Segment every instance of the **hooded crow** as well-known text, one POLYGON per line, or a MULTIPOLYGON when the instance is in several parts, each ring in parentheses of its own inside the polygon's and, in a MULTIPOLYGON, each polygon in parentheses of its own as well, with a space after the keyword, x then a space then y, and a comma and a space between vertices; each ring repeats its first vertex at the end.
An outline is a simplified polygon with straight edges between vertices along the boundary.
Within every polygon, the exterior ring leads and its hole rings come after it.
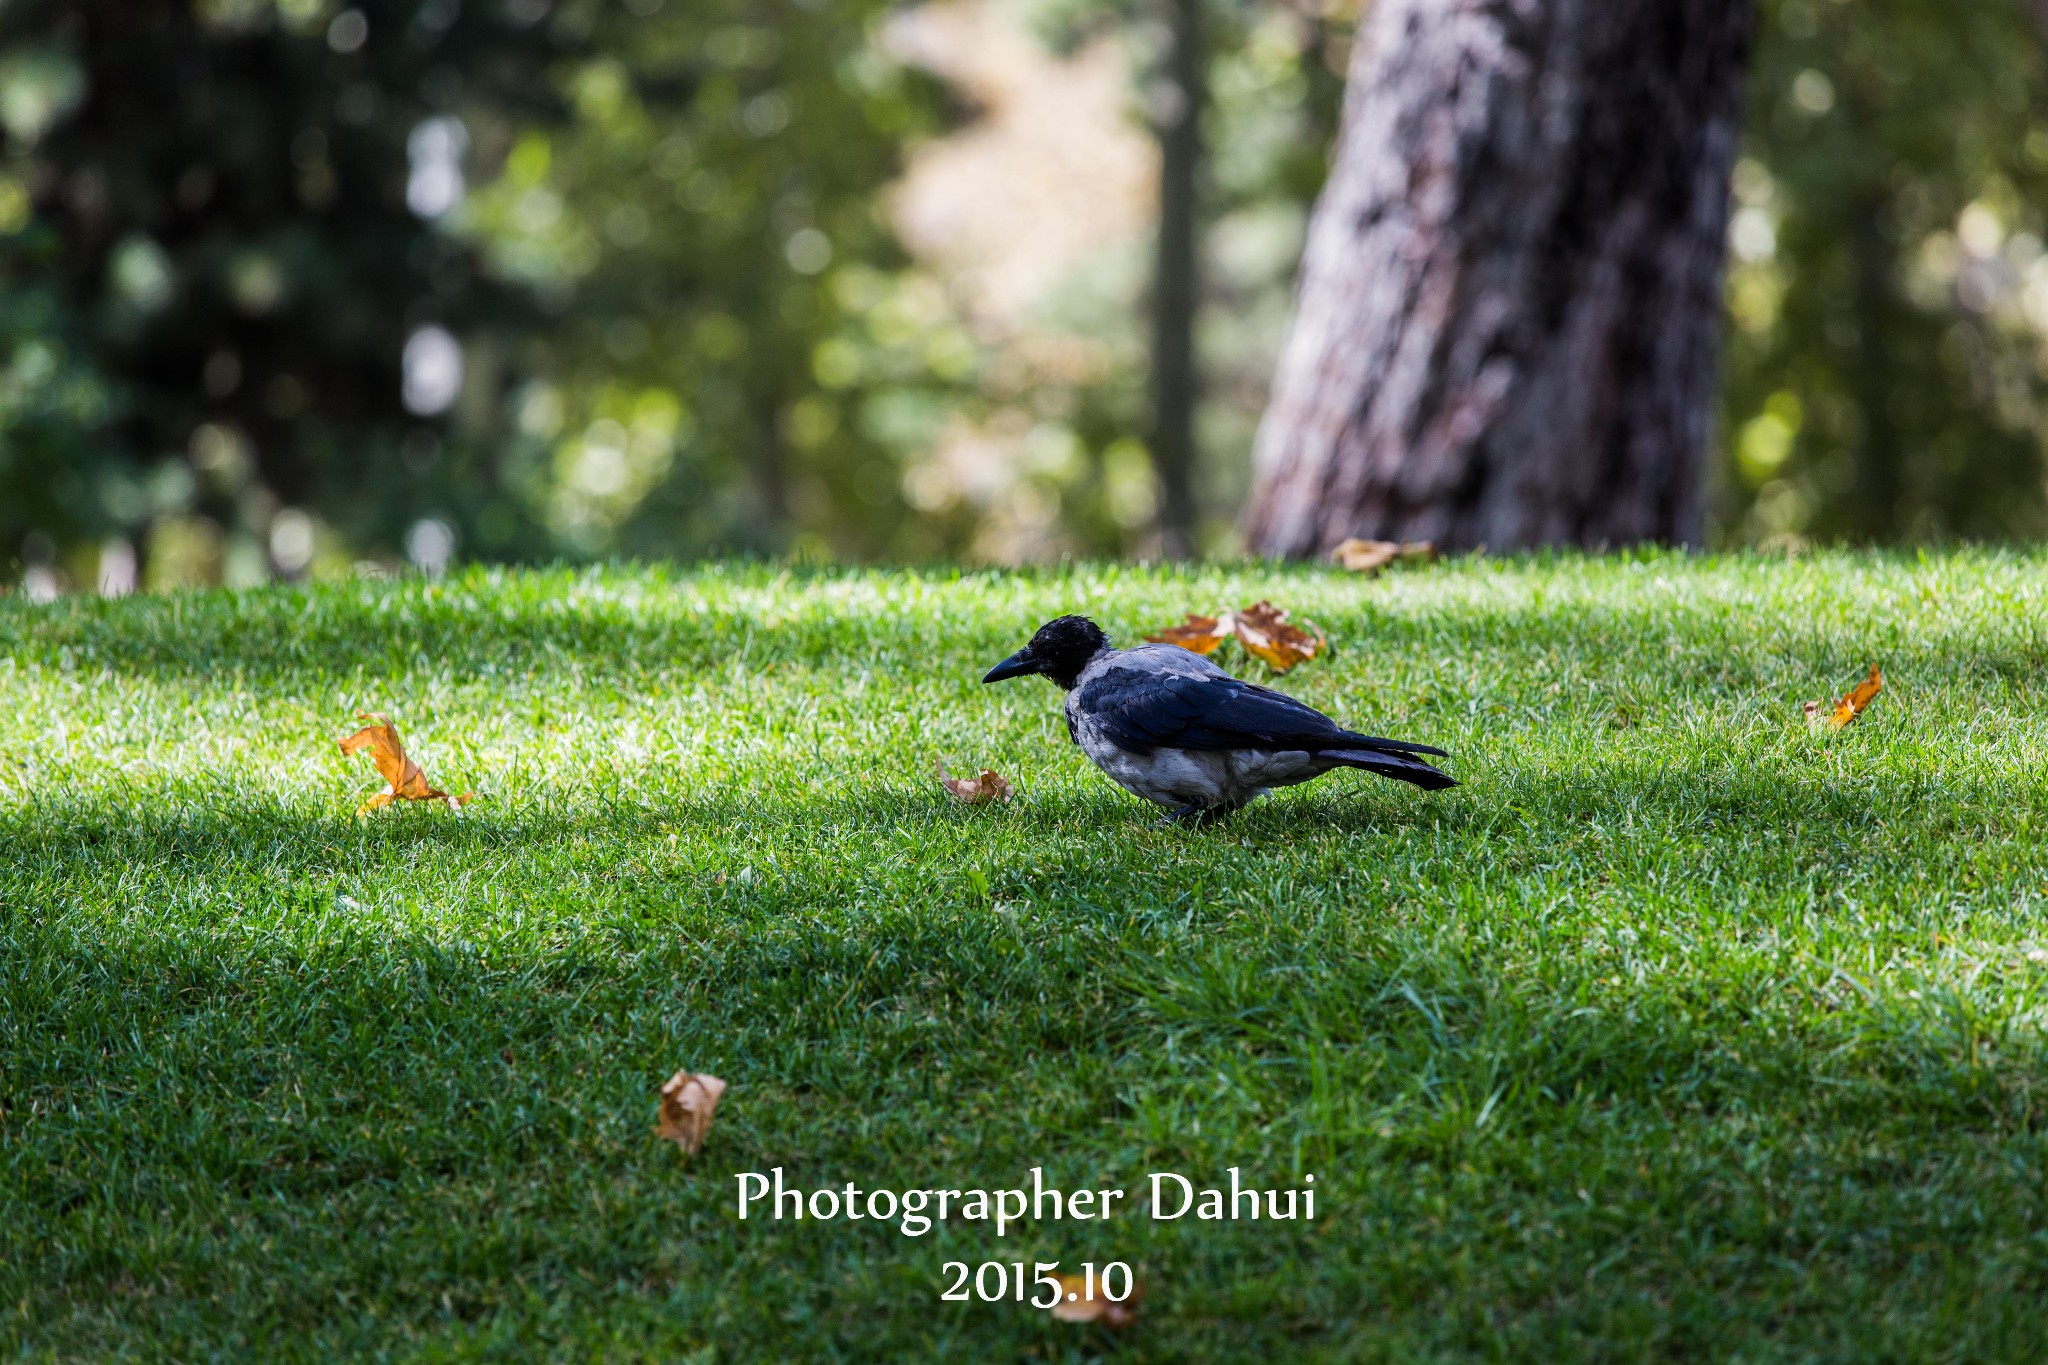
POLYGON ((1045 623, 1026 646, 987 672, 984 684, 1038 672, 1067 691, 1064 709, 1070 736, 1106 775, 1133 794, 1170 809, 1170 818, 1228 814, 1274 787, 1299 784, 1338 768, 1361 769, 1433 790, 1457 785, 1452 778, 1417 755, 1447 756, 1443 749, 1357 734, 1286 694, 1233 678, 1204 656, 1164 643, 1117 651, 1094 621, 1070 614, 1045 623))

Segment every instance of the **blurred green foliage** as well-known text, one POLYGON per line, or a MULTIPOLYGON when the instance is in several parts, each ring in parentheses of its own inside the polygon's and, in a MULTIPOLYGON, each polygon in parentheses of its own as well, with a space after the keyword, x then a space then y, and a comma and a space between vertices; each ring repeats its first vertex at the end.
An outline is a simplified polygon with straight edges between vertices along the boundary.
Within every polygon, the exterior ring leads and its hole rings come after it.
POLYGON ((476 270, 472 257, 407 208, 409 141, 424 121, 465 108, 499 120, 554 117, 542 78, 561 50, 532 23, 444 0, 333 10, 313 0, 16 0, 0 10, 0 118, 7 144, 0 170, 0 311, 6 380, 0 404, 0 541, 33 559, 58 557, 82 580, 102 539, 141 539, 150 582, 262 579, 273 565, 302 570, 318 545, 302 508, 316 508, 337 547, 386 542, 429 508, 490 506, 496 471, 480 449, 444 449, 443 431, 411 419, 400 402, 400 358, 411 330, 425 323, 522 328, 525 302, 476 270), (282 514, 286 530, 275 556, 269 541, 282 514))
MULTIPOLYGON (((888 53, 881 0, 363 0, 152 0, 120 4, 20 0, 0 9, 6 159, 0 162, 0 260, 8 386, 0 391, 0 545, 78 587, 104 576, 105 545, 139 552, 143 582, 252 581, 375 557, 685 555, 732 548, 840 557, 976 554, 988 521, 1025 506, 1057 518, 1056 548, 1113 553, 1142 544, 1151 502, 1143 445, 1143 252, 1109 253, 1044 300, 1038 321, 1098 357, 1067 375, 1021 363, 975 323, 945 280, 909 261, 890 227, 884 195, 912 148, 973 117, 940 82, 888 53), (974 500, 926 479, 941 434, 965 428, 1018 444, 1017 467, 974 500), (403 358, 424 327, 459 345, 460 381, 408 412, 403 358), (421 185, 437 158, 465 184, 421 185)), ((1349 11, 1272 10, 1216 3, 1205 220, 1212 252, 1201 342, 1211 382, 1201 409, 1206 507, 1219 534, 1231 521, 1305 217, 1333 130, 1349 11)), ((1131 119, 1141 125, 1157 40, 1146 9, 1025 5, 1055 46, 1112 31, 1131 58, 1131 119)))
POLYGON ((900 253, 872 208, 907 139, 938 130, 945 105, 936 84, 876 57, 868 40, 879 0, 630 0, 365 0, 346 6, 323 0, 15 0, 0 12, 0 545, 86 585, 108 538, 140 549, 145 582, 249 581, 367 555, 528 557, 780 545, 798 499, 864 509, 840 519, 836 554, 880 554, 902 509, 872 440, 833 395, 877 390, 895 376, 886 354, 843 363, 827 345, 900 253), (426 331, 422 388, 406 360, 426 331))
POLYGON ((1727 540, 2033 538, 2048 530, 2042 449, 2048 364, 2048 89, 2042 65, 2046 8, 2021 0, 1768 0, 1752 87, 1748 147, 1734 179, 1738 206, 1731 231, 1721 524, 1727 540))
MULTIPOLYGON (((1144 243, 1089 261, 1037 307, 1032 323, 1090 356, 1087 365, 1039 365, 976 317, 942 269, 910 259, 891 225, 888 194, 914 152, 981 113, 882 38, 895 8, 869 0, 0 0, 0 556, 45 586, 202 581, 251 582, 352 564, 751 551, 844 559, 1127 552, 1147 545, 1144 243), (972 497, 935 475, 935 451, 966 431, 1012 464, 972 497), (1052 528, 1024 541, 990 534, 1021 508, 1052 528)), ((2041 445, 2048 306, 2048 152, 2039 15, 2022 0, 1766 0, 1746 153, 1737 172, 1716 512, 1726 541, 2039 535, 2048 525, 2041 445)), ((1197 484, 1211 548, 1226 548, 1304 227, 1336 118, 1353 7, 1209 4, 1197 484)), ((1129 61, 1131 125, 1154 118, 1162 32, 1155 5, 1094 0, 1005 0, 1054 52, 1112 38, 1129 61)))
MULTIPOLYGON (((1193 401, 1198 546, 1214 553, 1235 551, 1237 513, 1249 483, 1250 451, 1273 363, 1283 342, 1309 210, 1322 184, 1342 98, 1344 67, 1359 9, 1355 0, 1295 5, 1205 0, 1200 9, 1206 95, 1200 116, 1204 149, 1195 206, 1200 251, 1195 349, 1199 374, 1193 401)), ((1057 509, 1055 529, 1023 540, 1030 554, 1151 554, 1159 549, 1152 521, 1158 495, 1144 441, 1153 424, 1147 383, 1153 243, 1142 239, 1082 263, 1034 309, 1040 341, 1078 341, 1101 358, 1070 373, 1035 366, 995 340, 962 392, 950 396, 945 410, 993 432, 1028 430, 1011 484, 977 507, 969 499, 936 513, 928 500, 920 511, 946 553, 1015 558, 1019 539, 1000 534, 1005 515, 1017 504, 1057 509)), ((1170 37, 1163 0, 986 0, 1013 11, 1048 52, 1071 58, 1095 44, 1113 45, 1127 69, 1126 124, 1153 138, 1178 90, 1166 78, 1170 37)), ((902 452, 915 477, 915 450, 902 452)))
POLYGON ((554 548, 571 553, 677 554, 717 547, 784 550, 796 529, 809 533, 800 549, 839 558, 900 552, 907 510, 899 494, 889 413, 933 410, 972 370, 974 346, 900 279, 907 262, 876 206, 908 140, 940 131, 945 97, 932 80, 881 56, 870 37, 886 6, 866 0, 811 4, 729 0, 660 6, 657 0, 596 54, 556 73, 569 115, 559 125, 522 128, 454 229, 502 278, 527 288, 554 322, 521 353, 503 432, 507 474, 554 548))

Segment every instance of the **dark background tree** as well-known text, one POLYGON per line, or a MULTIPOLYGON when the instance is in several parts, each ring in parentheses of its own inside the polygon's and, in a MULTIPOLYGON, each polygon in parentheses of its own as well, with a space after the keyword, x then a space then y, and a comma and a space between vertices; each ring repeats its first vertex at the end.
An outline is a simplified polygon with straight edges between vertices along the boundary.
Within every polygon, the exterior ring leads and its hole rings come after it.
POLYGON ((1558 0, 1535 6, 1498 0, 1379 0, 1363 20, 1341 143, 1310 232, 1295 325, 1260 433, 1247 539, 1259 551, 1308 555, 1355 534, 1432 539, 1455 548, 1696 540, 1702 530, 1700 487, 1712 404, 1728 179, 1740 128, 1741 83, 1754 25, 1748 0, 1558 0))
MULTIPOLYGON (((0 12, 0 43, 40 87, 9 132, 8 166, 27 193, 27 229, 0 239, 0 282, 16 324, 94 393, 90 423, 41 422, 34 438, 6 439, 8 491, 33 490, 33 501, 0 500, 0 534, 15 544, 32 529, 48 541, 131 536, 139 550, 190 558, 199 576, 218 577, 223 554, 243 557, 248 577, 270 568, 269 532, 280 509, 318 506, 352 543, 392 540, 426 508, 483 508, 494 500, 493 469, 472 450, 446 452, 439 427, 405 411, 399 365, 410 331, 426 323, 517 332, 532 318, 522 299, 479 276, 472 256, 408 207, 410 138, 432 116, 550 118, 542 72, 561 52, 553 35, 494 8, 372 1, 335 13, 161 0, 17 3, 0 12), (144 536, 151 525, 192 528, 185 536, 144 536)), ((285 537, 283 570, 304 569, 305 536, 285 537)))

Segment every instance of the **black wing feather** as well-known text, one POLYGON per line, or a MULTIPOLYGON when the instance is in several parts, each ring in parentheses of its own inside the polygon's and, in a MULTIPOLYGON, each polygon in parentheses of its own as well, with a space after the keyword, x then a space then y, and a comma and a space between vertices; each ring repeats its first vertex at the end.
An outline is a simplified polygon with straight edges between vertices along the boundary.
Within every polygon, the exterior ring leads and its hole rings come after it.
POLYGON ((1446 751, 1426 745, 1382 739, 1346 730, 1315 709, 1282 693, 1221 674, 1198 675, 1127 668, 1108 668, 1084 685, 1078 704, 1117 746, 1142 755, 1160 747, 1210 751, 1250 748, 1324 750, 1372 748, 1387 752, 1444 755, 1446 751))

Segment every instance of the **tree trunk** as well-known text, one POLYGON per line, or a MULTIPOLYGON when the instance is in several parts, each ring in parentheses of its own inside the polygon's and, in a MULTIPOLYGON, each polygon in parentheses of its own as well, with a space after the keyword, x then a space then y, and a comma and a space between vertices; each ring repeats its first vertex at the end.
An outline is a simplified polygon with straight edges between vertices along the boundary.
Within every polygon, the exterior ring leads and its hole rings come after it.
POLYGON ((1164 555, 1181 559, 1192 552, 1195 515, 1193 488, 1194 444, 1193 426, 1198 387, 1194 353, 1194 330, 1198 282, 1197 181, 1202 153, 1200 120, 1206 89, 1198 0, 1167 0, 1170 39, 1157 119, 1161 156, 1160 211, 1153 293, 1153 342, 1151 358, 1152 435, 1151 452, 1160 492, 1158 523, 1164 555))
POLYGON ((1361 23, 1337 154, 1311 224, 1293 326, 1259 435, 1247 541, 1261 553, 1319 554, 1350 535, 1432 540, 1451 548, 1692 541, 1700 534, 1702 462, 1712 411, 1729 175, 1740 126, 1742 76, 1754 29, 1752 0, 1375 0, 1361 23))

